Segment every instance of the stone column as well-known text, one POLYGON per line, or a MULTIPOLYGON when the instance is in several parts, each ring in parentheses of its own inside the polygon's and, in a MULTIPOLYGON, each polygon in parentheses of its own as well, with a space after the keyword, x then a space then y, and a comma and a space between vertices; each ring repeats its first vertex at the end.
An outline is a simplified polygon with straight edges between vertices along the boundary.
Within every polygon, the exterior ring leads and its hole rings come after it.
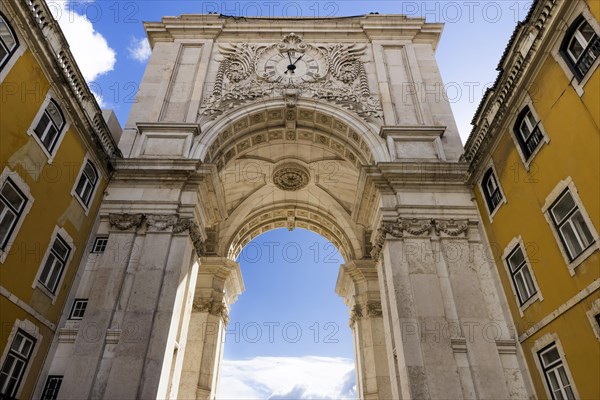
POLYGON ((192 399, 215 399, 218 380, 218 374, 223 352, 225 331, 229 318, 230 306, 237 300, 237 296, 244 290, 244 286, 239 264, 228 259, 219 257, 203 257, 198 271, 191 318, 189 324, 187 340, 183 348, 184 354, 182 373, 178 393, 178 398, 192 399))
POLYGON ((355 260, 341 266, 336 287, 336 293, 342 297, 351 311, 350 324, 354 337, 358 395, 360 399, 392 399, 385 333, 379 284, 377 270, 374 262, 370 260, 355 260))

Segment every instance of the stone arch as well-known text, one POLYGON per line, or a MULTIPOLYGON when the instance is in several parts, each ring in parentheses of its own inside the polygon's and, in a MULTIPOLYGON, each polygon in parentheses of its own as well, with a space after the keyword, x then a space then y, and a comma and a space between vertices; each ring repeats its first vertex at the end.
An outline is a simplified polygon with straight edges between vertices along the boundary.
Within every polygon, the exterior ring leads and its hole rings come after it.
POLYGON ((291 230, 297 228, 307 229, 320 235, 331 242, 338 250, 345 260, 354 259, 356 254, 362 253, 358 241, 353 232, 345 231, 330 214, 324 211, 308 206, 289 205, 270 207, 250 215, 246 219, 234 232, 227 245, 227 258, 234 260, 251 240, 260 235, 273 229, 284 228, 291 230))
POLYGON ((341 107, 310 99, 299 99, 294 107, 288 107, 282 99, 273 100, 240 106, 224 113, 216 119, 203 126, 203 132, 193 145, 190 157, 213 163, 220 167, 252 147, 263 145, 271 141, 286 141, 304 140, 311 141, 317 146, 325 146, 357 166, 392 161, 384 139, 379 136, 380 124, 366 121, 352 112, 341 107))

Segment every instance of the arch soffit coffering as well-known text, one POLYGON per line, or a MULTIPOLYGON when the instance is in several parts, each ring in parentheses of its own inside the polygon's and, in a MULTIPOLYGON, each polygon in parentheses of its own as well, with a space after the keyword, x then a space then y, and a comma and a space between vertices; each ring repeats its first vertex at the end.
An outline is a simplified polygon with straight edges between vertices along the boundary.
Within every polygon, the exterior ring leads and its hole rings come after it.
POLYGON ((191 152, 193 158, 216 164, 221 167, 231 160, 257 146, 262 146, 272 141, 291 141, 298 140, 311 141, 317 146, 330 148, 334 152, 357 166, 390 161, 391 159, 385 142, 379 135, 379 125, 368 122, 346 109, 323 102, 310 99, 300 99, 294 107, 286 107, 284 99, 274 99, 240 106, 223 114, 203 127, 203 132, 194 144, 191 152))
POLYGON ((228 258, 235 260, 247 244, 253 239, 261 234, 274 229, 284 228, 291 229, 300 228, 309 230, 322 236, 335 246, 345 260, 350 260, 363 255, 361 244, 354 229, 341 226, 336 218, 323 210, 316 209, 308 204, 296 203, 283 203, 272 205, 249 215, 240 223, 225 230, 231 233, 222 238, 227 243, 226 248, 228 258))

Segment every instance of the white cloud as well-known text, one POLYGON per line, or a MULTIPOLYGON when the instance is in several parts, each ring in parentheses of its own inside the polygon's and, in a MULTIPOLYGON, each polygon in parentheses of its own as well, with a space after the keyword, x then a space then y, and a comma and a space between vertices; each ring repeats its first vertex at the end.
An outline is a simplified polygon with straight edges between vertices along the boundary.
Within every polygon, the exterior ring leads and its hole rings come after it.
POLYGON ((219 399, 272 399, 355 399, 355 376, 353 360, 342 358, 306 356, 302 357, 258 357, 247 360, 224 360, 221 365, 218 393, 219 399))
POLYGON ((147 38, 142 38, 138 39, 133 37, 128 48, 129 56, 134 59, 140 62, 144 62, 148 60, 151 54, 151 49, 147 38))
POLYGON ((59 0, 48 3, 53 14, 58 21, 69 44, 72 53, 86 81, 89 83, 93 81, 99 76, 113 70, 116 60, 116 53, 108 44, 107 40, 98 32, 97 32, 92 24, 85 16, 78 13, 77 5, 82 3, 73 3, 69 4, 66 0, 59 0))

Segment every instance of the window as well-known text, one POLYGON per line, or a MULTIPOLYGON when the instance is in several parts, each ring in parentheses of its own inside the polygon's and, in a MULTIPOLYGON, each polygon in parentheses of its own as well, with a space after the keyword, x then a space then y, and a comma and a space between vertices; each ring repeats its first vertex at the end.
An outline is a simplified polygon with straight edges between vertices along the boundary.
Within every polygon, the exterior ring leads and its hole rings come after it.
POLYGON ((108 237, 96 237, 92 248, 92 253, 102 253, 105 251, 108 241, 108 237))
POLYGON ((519 115, 514 126, 514 132, 526 162, 538 147, 544 136, 539 126, 539 122, 535 118, 530 108, 526 106, 519 115))
POLYGON ((55 239, 51 246, 50 251, 47 257, 39 278, 39 282, 53 294, 55 293, 59 282, 71 251, 71 249, 64 239, 63 239, 58 235, 56 235, 55 239))
POLYGON ((50 375, 47 379, 42 396, 41 400, 56 400, 58 397, 58 393, 63 380, 63 376, 54 375, 50 375))
POLYGON ((573 197, 568 189, 567 189, 550 208, 550 212, 552 220, 560 237, 563 246, 566 250, 571 261, 572 261, 589 247, 593 244, 594 239, 573 197))
POLYGON ((538 355, 547 386, 553 399, 558 400, 569 399, 575 399, 575 397, 559 352, 555 343, 550 344, 550 345, 538 352, 538 355))
POLYGON ((537 291, 531 275, 530 269, 520 244, 507 256, 507 262, 513 285, 517 293, 520 304, 521 306, 534 295, 537 291))
POLYGON ((31 356, 36 340, 24 331, 19 328, 16 332, 4 362, 0 371, 0 394, 10 397, 15 397, 18 390, 31 356))
POLYGON ((71 311, 69 318, 69 319, 74 320, 79 320, 83 318, 85 311, 87 307, 88 301, 87 299, 75 299, 71 311))
POLYGON ((490 214, 494 211, 503 200, 503 196, 494 173, 493 169, 490 167, 485 174, 482 181, 482 186, 484 194, 488 207, 490 214))
POLYGON ((27 197, 21 192, 13 181, 9 178, 7 178, 0 189, 0 249, 3 250, 7 249, 8 242, 24 211, 27 203, 27 197))
POLYGON ((567 32, 561 46, 561 52, 567 63, 580 82, 590 69, 600 54, 600 39, 588 21, 582 16, 576 19, 567 32))
POLYGON ((51 99, 48 103, 36 126, 33 130, 35 134, 49 153, 52 153, 65 125, 66 125, 64 117, 57 103, 51 99))
POLYGON ((77 183, 75 191, 78 196, 86 207, 88 206, 92 197, 95 188, 98 182, 98 175, 96 169, 92 163, 88 160, 85 165, 83 169, 78 182, 77 183))
POLYGON ((10 58, 15 52, 19 45, 17 38, 12 28, 8 23, 6 18, 0 11, 0 71, 5 66, 10 58))

